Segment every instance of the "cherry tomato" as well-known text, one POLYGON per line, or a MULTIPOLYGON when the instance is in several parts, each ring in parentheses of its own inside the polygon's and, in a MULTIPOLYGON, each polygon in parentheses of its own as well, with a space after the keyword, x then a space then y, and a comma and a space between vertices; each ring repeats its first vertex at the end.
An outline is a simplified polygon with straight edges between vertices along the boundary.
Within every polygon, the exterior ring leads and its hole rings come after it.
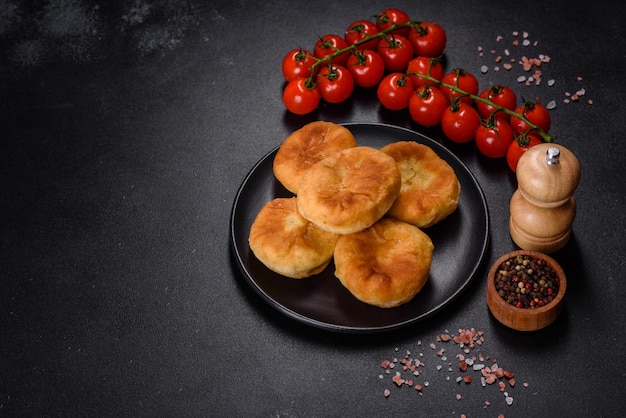
POLYGON ((297 48, 290 51, 286 54, 282 62, 282 72, 286 81, 290 81, 296 78, 308 78, 311 74, 311 66, 316 62, 313 56, 313 54, 308 51, 301 48, 297 48))
POLYGON ((348 99, 354 90, 354 80, 349 70, 342 65, 325 65, 319 70, 317 81, 317 86, 322 99, 330 103, 339 103, 348 99))
POLYGON ((377 52, 366 49, 365 50, 357 51, 351 55, 346 64, 348 69, 351 73, 357 86, 366 88, 376 86, 382 79, 385 72, 385 68, 383 60, 377 52))
POLYGON ((415 55, 429 57, 438 57, 442 55, 444 51, 447 41, 446 31, 439 24, 432 22, 424 22, 415 27, 412 27, 409 33, 408 37, 414 48, 415 55))
MULTIPOLYGON (((524 116, 532 123, 536 125, 546 133, 549 131, 551 123, 551 117, 549 112, 542 104, 530 102, 526 102, 516 108, 515 112, 524 116)), ((530 131, 531 127, 527 123, 515 116, 511 116, 510 120, 514 131, 517 134, 522 134, 530 131)))
POLYGON ((441 123, 443 111, 448 107, 447 99, 439 89, 435 86, 426 86, 422 85, 416 89, 409 102, 409 110, 412 120, 421 125, 427 127, 435 126, 441 123))
POLYGON ((505 156, 510 145, 514 140, 514 136, 513 129, 507 121, 499 117, 495 117, 488 120, 483 120, 476 130, 475 136, 475 140, 477 147, 482 154, 491 158, 500 158, 505 156))
POLYGON ((308 79, 302 78, 297 78, 289 82, 288 82, 283 92, 282 100, 288 110, 293 113, 303 115, 312 112, 318 105, 320 101, 320 94, 316 87, 309 85, 308 79))
MULTIPOLYGON (((350 25, 345 32, 344 39, 348 45, 352 45, 358 43, 368 36, 377 34, 379 30, 377 26, 374 22, 367 20, 357 20, 350 25)), ((375 51, 381 38, 376 38, 361 44, 356 48, 360 50, 365 49, 375 50, 375 51)))
MULTIPOLYGON (((342 36, 334 34, 328 34, 319 38, 316 43, 314 49, 314 54, 319 60, 338 51, 347 48, 348 45, 342 36)), ((333 64, 337 64, 344 65, 349 57, 349 52, 345 52, 332 59, 333 64)))
POLYGON ((506 154, 506 159, 509 166, 513 172, 516 172, 516 168, 519 160, 523 153, 527 151, 531 147, 542 143, 542 141, 539 137, 532 133, 528 133, 517 138, 510 144, 506 154))
MULTIPOLYGON (((395 8, 388 8, 376 16, 376 23, 380 31, 382 31, 388 28, 394 24, 401 24, 409 22, 410 18, 407 13, 399 9, 395 8)), ((409 27, 405 28, 399 29, 394 32, 404 36, 408 36, 410 28, 409 27)))
MULTIPOLYGON (((466 92, 474 95, 478 95, 478 82, 476 77, 463 69, 458 68, 445 75, 441 81, 449 85, 455 86, 466 92)), ((468 103, 473 103, 474 100, 469 97, 441 85, 441 89, 451 103, 454 98, 460 98, 461 101, 468 103)))
POLYGON ((424 78, 414 75, 410 75, 413 73, 427 75, 429 75, 439 81, 441 81, 444 75, 444 69, 439 59, 419 56, 409 61, 406 71, 410 78, 415 88, 416 88, 422 85, 432 84, 432 82, 424 78))
POLYGON ((380 83, 377 90, 377 96, 382 105, 386 108, 392 110, 401 110, 407 108, 414 90, 410 79, 404 74, 397 72, 391 73, 384 77, 380 83))
POLYGON ((377 51, 381 56, 385 64, 386 69, 392 72, 405 70, 409 62, 413 56, 413 49, 411 44, 408 39, 400 35, 395 34, 388 38, 383 38, 378 45, 377 51))
MULTIPOLYGON (((510 88, 506 86, 492 85, 492 86, 483 90, 479 95, 479 97, 489 100, 495 104, 510 110, 513 112, 517 105, 517 98, 515 92, 510 88)), ((479 113, 482 118, 487 119, 496 109, 492 106, 480 101, 476 101, 476 106, 479 113)), ((506 120, 510 120, 510 115, 504 112, 500 112, 496 115, 506 120)))
POLYGON ((461 143, 467 143, 474 139, 476 130, 480 124, 480 118, 478 112, 469 104, 465 102, 459 101, 446 108, 442 115, 441 127, 447 138, 454 142, 461 143))

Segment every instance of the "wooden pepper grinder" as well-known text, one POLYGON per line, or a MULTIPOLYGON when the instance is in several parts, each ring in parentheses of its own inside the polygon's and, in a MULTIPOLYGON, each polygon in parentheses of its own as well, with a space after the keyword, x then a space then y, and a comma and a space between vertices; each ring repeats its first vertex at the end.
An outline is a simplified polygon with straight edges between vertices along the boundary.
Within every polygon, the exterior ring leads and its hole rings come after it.
POLYGON ((580 168, 578 160, 572 152, 563 146, 549 143, 544 143, 532 147, 522 155, 518 163, 516 174, 519 188, 513 194, 510 204, 510 219, 509 226, 512 239, 521 249, 550 253, 560 250, 569 240, 577 206, 573 194, 580 180, 580 168))

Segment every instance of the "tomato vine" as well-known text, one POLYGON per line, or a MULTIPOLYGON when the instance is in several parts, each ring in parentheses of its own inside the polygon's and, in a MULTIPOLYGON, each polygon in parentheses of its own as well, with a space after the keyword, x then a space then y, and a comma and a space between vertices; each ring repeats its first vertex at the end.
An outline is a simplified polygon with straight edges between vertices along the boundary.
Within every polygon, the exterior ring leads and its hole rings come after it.
MULTIPOLYGON (((321 38, 318 42, 323 44, 327 55, 319 57, 301 48, 298 56, 300 60, 307 63, 307 69, 301 73, 308 75, 299 83, 307 89, 312 90, 318 89, 320 82, 327 82, 329 72, 332 77, 340 67, 345 66, 344 56, 357 56, 351 62, 363 66, 364 62, 363 52, 370 48, 383 42, 393 48, 398 46, 402 42, 396 42, 396 36, 399 39, 414 36, 423 36, 428 33, 428 29, 434 23, 409 20, 401 23, 397 23, 386 21, 378 32, 361 31, 359 39, 350 44, 340 44, 347 46, 335 47, 321 38), (410 35, 405 35, 410 31, 410 35)), ((395 76, 399 88, 406 88, 401 83, 412 80, 414 94, 420 94, 423 99, 425 91, 419 86, 435 86, 439 89, 447 91, 450 106, 454 107, 455 102, 460 100, 484 104, 491 109, 492 114, 506 115, 507 120, 514 117, 521 123, 525 124, 526 132, 515 132, 519 135, 516 140, 521 147, 526 141, 526 137, 531 134, 540 138, 542 142, 553 142, 553 138, 545 129, 526 115, 527 106, 521 106, 515 109, 505 107, 476 92, 465 90, 458 85, 447 82, 438 76, 432 74, 433 62, 440 62, 443 54, 443 47, 439 47, 441 52, 439 56, 426 58, 431 60, 427 72, 422 73, 411 70, 411 66, 407 66, 401 73, 404 77, 395 76)), ((324 100, 324 94, 320 96, 311 95, 314 100, 324 100)), ((311 111, 317 107, 317 102, 314 107, 310 105, 303 110, 311 111)), ((387 68, 387 76, 398 73, 387 68)), ((383 76, 379 75, 377 84, 382 82, 383 76)), ((416 54, 415 58, 427 59, 416 54)), ((459 75, 462 69, 455 69, 459 75)), ((532 106, 535 103, 524 103, 532 106)), ((397 105, 394 110, 402 107, 397 105)), ((444 33, 444 48, 445 46, 445 31, 444 33)), ((306 94, 298 89, 300 94, 306 94)))

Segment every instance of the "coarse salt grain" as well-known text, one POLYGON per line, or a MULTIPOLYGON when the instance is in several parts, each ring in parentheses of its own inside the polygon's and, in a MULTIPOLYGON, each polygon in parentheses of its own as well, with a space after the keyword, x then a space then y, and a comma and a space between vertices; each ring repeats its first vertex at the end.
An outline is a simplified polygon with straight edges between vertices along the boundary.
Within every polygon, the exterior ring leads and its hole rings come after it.
POLYGON ((555 100, 551 100, 551 101, 547 103, 546 108, 550 110, 556 108, 556 102, 555 100))
MULTIPOLYGON (((514 373, 503 369, 499 367, 495 358, 478 353, 474 355, 469 355, 472 349, 477 349, 476 345, 482 345, 485 339, 482 331, 477 331, 473 329, 459 329, 459 334, 453 337, 441 335, 437 336, 436 341, 444 343, 450 340, 466 353, 467 357, 460 353, 455 356, 466 366, 471 366, 473 371, 481 371, 481 383, 484 388, 488 384, 497 383, 508 405, 513 404, 513 398, 505 389, 505 381, 512 389, 515 385, 514 373), (483 361, 494 361, 491 366, 485 365, 483 361)), ((393 368, 395 361, 403 365, 403 371, 411 370, 416 377, 420 374, 416 366, 424 367, 424 362, 410 358, 411 352, 406 349, 406 355, 400 360, 394 358, 392 362, 388 360, 381 361, 381 366, 388 366, 384 373, 389 374, 389 369, 393 368)), ((419 395, 423 396, 422 388, 429 386, 429 382, 425 381, 420 384, 408 378, 404 378, 402 372, 395 372, 391 380, 398 387, 404 386, 415 387, 419 395)), ((457 383, 464 382, 469 385, 473 380, 471 373, 456 377, 457 383)), ((445 362, 441 355, 445 349, 435 346, 434 342, 429 344, 432 349, 440 348, 437 354, 445 362)), ((388 389, 384 389, 384 397, 389 397, 391 393, 388 389)), ((439 370, 443 369, 443 364, 439 363, 435 366, 439 370)), ((448 370, 452 372, 452 362, 448 362, 448 370)), ((460 400, 462 396, 459 392, 455 396, 460 400)), ((485 408, 491 404, 485 401, 485 408)), ((450 374, 445 379, 450 382, 450 374)), ((383 378, 383 374, 379 374, 379 379, 383 378)), ((524 387, 528 387, 528 383, 523 383, 524 387)), ((424 356, 421 351, 418 356, 424 356)))

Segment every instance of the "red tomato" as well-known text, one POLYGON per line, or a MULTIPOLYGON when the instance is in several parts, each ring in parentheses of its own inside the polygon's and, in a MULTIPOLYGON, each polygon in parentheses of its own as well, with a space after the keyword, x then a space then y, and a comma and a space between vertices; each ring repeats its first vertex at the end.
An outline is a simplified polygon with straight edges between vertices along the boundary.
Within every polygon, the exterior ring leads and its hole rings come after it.
MULTIPOLYGON (((479 97, 486 99, 497 105, 513 111, 517 105, 517 98, 515 93, 511 88, 504 86, 492 85, 492 86, 483 90, 479 95, 479 97)), ((476 101, 477 110, 482 118, 487 119, 496 110, 493 106, 480 101, 476 101)), ((509 114, 501 112, 496 115, 506 120, 510 120, 510 116, 509 114)))
POLYGON ((439 24, 432 22, 424 22, 417 26, 411 28, 408 37, 414 48, 415 55, 429 57, 438 57, 442 55, 444 51, 447 41, 446 31, 439 24))
MULTIPOLYGON (((457 68, 443 77, 442 82, 452 86, 456 86, 465 92, 475 95, 478 95, 478 82, 476 77, 463 69, 457 68)), ((455 98, 459 97, 461 101, 468 103, 473 103, 474 100, 463 94, 441 85, 441 89, 450 102, 455 98)))
POLYGON ((351 73, 357 86, 366 88, 376 86, 382 79, 385 72, 385 68, 383 60, 377 52, 365 49, 365 50, 357 51, 350 56, 346 65, 348 69, 351 73))
POLYGON ((317 86, 322 99, 330 103, 339 103, 348 99, 354 90, 354 80, 351 73, 346 67, 339 65, 326 65, 320 69, 317 80, 317 86))
MULTIPOLYGON (((382 31, 388 28, 394 24, 401 24, 409 22, 410 18, 407 13, 399 9, 395 8, 388 8, 376 16, 376 23, 380 31, 382 31)), ((404 36, 408 36, 410 28, 409 27, 405 28, 399 29, 394 32, 404 36)))
MULTIPOLYGON (((368 36, 377 34, 379 30, 376 24, 368 20, 357 20, 350 25, 345 32, 344 39, 348 45, 352 45, 358 43, 368 36)), ((369 49, 375 51, 381 38, 376 38, 363 43, 357 46, 357 49, 369 49)))
POLYGON ((454 142, 461 143, 467 143, 474 139, 476 130, 480 124, 480 118, 477 111, 470 104, 463 102, 459 102, 446 108, 442 115, 441 127, 447 138, 454 142))
POLYGON ((282 100, 288 110, 293 113, 303 115, 312 112, 318 105, 320 101, 320 94, 317 88, 310 86, 307 79, 301 78, 297 78, 289 82, 288 82, 283 92, 282 100))
POLYGON ((378 45, 377 51, 381 56, 385 64, 386 69, 391 72, 398 71, 402 71, 406 69, 409 62, 413 56, 413 48, 407 38, 396 34, 389 38, 383 38, 378 45))
POLYGON ((444 75, 444 69, 439 59, 424 57, 416 57, 409 61, 406 71, 410 78, 415 88, 416 88, 422 85, 431 84, 433 83, 426 79, 412 74, 418 74, 429 75, 440 82, 444 75))
POLYGON ((513 172, 516 172, 516 168, 519 160, 523 153, 527 151, 531 147, 542 143, 541 139, 535 135, 531 133, 522 135, 522 136, 516 139, 510 144, 506 154, 506 159, 509 166, 513 172))
POLYGON ((394 73, 391 73, 384 77, 380 83, 377 90, 377 96, 382 105, 386 108, 392 110, 401 110, 407 108, 414 90, 410 79, 404 74, 398 72, 394 73))
MULTIPOLYGON (((348 45, 342 36, 334 34, 327 34, 318 39, 314 48, 314 54, 319 60, 340 50, 347 48, 348 45)), ((337 64, 344 65, 349 57, 349 52, 345 52, 332 59, 333 64, 337 64)))
POLYGON ((286 54, 282 62, 282 72, 286 81, 290 81, 296 78, 308 78, 311 74, 311 67, 316 61, 310 52, 301 48, 297 48, 290 51, 286 54))
POLYGON ((427 127, 437 126, 441 121, 443 112, 448 106, 447 99, 439 89, 435 86, 426 86, 422 85, 416 89, 409 102, 409 110, 412 120, 421 125, 427 127))
MULTIPOLYGON (((532 123, 534 124, 546 133, 549 131, 551 123, 551 117, 549 112, 542 104, 530 102, 526 102, 515 109, 515 112, 524 116, 532 123)), ((525 121, 514 116, 511 116, 510 120, 514 131, 517 134, 522 134, 528 132, 532 129, 525 121)))
POLYGON ((483 121, 476 130, 475 136, 475 140, 477 147, 482 154, 491 158, 500 158, 505 156, 510 145, 514 140, 514 136, 513 129, 507 121, 499 117, 497 117, 487 122, 483 121))

